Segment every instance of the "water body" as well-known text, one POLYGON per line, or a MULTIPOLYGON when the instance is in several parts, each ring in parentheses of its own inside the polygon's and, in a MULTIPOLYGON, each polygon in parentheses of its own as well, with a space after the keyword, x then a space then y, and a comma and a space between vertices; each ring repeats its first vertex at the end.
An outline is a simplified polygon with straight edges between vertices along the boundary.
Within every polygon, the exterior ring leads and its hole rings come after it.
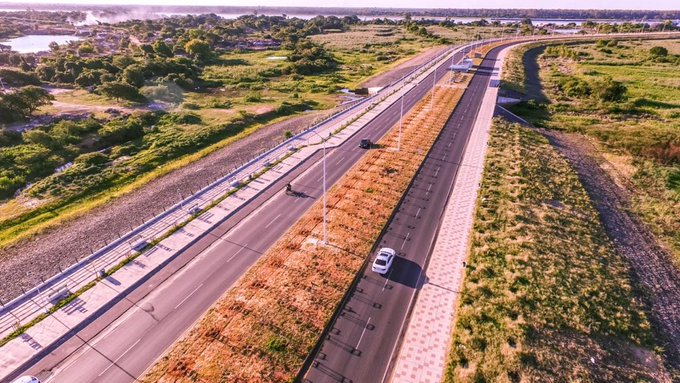
POLYGON ((52 42, 56 42, 61 45, 71 41, 76 41, 81 39, 80 37, 71 35, 28 35, 4 41, 0 41, 0 44, 11 46, 13 51, 16 51, 20 53, 35 53, 43 51, 49 51, 49 44, 52 42))
MULTIPOLYGON (((133 9, 129 12, 112 15, 86 10, 86 20, 74 23, 76 25, 91 25, 99 22, 106 23, 113 23, 133 19, 154 19, 166 17, 179 17, 189 15, 198 15, 202 12, 171 12, 149 11, 133 9)), ((591 20, 600 23, 620 24, 626 22, 641 22, 641 20, 628 20, 566 19, 532 18, 533 24, 539 26, 549 24, 554 24, 559 26, 563 26, 573 23, 579 27, 584 21, 591 20)), ((371 15, 356 15, 362 20, 367 21, 378 19, 402 20, 404 17, 397 15, 377 16, 371 15)), ((481 20, 481 17, 448 17, 454 22, 468 23, 481 20)), ((488 21, 498 21, 504 24, 519 22, 523 19, 515 18, 484 18, 488 21)), ((248 13, 216 13, 217 16, 227 19, 235 19, 248 13)), ((440 21, 448 18, 445 17, 431 16, 413 16, 413 20, 427 19, 440 21)), ((316 16, 311 14, 286 14, 290 18, 310 19, 316 16)), ((4 12, 21 11, 26 9, 20 8, 0 8, 0 12, 4 12)), ((259 15, 276 16, 281 16, 281 13, 265 12, 260 12, 259 15)), ((643 21, 652 25, 662 22, 662 20, 645 20, 643 21)), ((334 16, 341 17, 347 16, 343 14, 332 15, 334 16)), ((45 11, 58 11, 53 8, 45 11)), ((210 13, 207 9, 204 13, 210 13)), ((41 10, 39 7, 35 10, 41 10)), ((327 14, 323 16, 332 16, 327 14)))

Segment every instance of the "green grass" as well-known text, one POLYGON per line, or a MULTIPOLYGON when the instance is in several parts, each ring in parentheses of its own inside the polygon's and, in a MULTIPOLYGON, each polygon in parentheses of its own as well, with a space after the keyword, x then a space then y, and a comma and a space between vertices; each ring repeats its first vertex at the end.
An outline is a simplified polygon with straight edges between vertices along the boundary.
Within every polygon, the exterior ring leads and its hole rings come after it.
POLYGON ((600 225, 598 215, 576 175, 565 160, 536 132, 496 119, 490 135, 489 149, 479 196, 472 238, 472 246, 459 306, 445 382, 594 381, 648 381, 665 375, 650 328, 649 320, 633 288, 628 264, 614 249, 600 225))
MULTIPOLYGON (((354 87, 371 76, 394 65, 403 59, 417 53, 432 43, 411 36, 407 38, 399 35, 398 42, 377 48, 379 52, 357 52, 336 46, 333 53, 340 62, 339 70, 333 72, 306 76, 287 74, 285 69, 291 64, 284 60, 268 60, 273 56, 286 56, 289 52, 284 50, 236 51, 222 54, 215 63, 205 68, 202 79, 223 85, 203 92, 180 92, 181 103, 169 110, 175 113, 190 112, 200 117, 201 124, 176 124, 154 128, 153 137, 172 143, 161 148, 177 147, 177 141, 201 141, 193 150, 162 158, 146 148, 146 142, 129 144, 124 151, 133 150, 131 157, 116 166, 131 166, 140 171, 97 183, 94 176, 86 180, 87 184, 61 182, 65 175, 51 176, 41 180, 33 180, 44 191, 50 191, 50 181, 59 185, 58 193, 40 193, 4 201, 0 206, 4 223, 0 229, 0 247, 28 239, 47 229, 75 218, 122 195, 135 190, 151 180, 188 164, 251 133, 256 129, 277 120, 277 112, 284 103, 306 105, 310 109, 329 109, 338 103, 338 90, 345 87, 354 87), (222 131, 232 131, 231 126, 245 115, 254 116, 258 120, 227 134, 222 131)), ((134 105, 114 103, 110 100, 82 91, 77 91, 58 95, 60 101, 89 107, 100 112, 107 107, 130 107, 134 105)), ((380 29, 358 32, 380 38, 380 29)), ((48 107, 45 112, 54 112, 54 108, 48 107)), ((334 39, 342 34, 332 34, 334 39)))

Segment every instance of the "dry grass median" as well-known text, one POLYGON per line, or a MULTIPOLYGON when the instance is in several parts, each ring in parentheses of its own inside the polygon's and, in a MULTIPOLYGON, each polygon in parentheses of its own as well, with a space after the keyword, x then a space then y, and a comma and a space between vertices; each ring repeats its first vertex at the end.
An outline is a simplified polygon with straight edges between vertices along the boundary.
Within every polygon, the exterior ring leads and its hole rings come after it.
POLYGON ((380 143, 380 148, 369 151, 328 193, 328 230, 330 246, 317 245, 316 240, 322 236, 322 205, 317 202, 214 306, 206 315, 141 381, 148 382, 224 382, 264 381, 284 382, 293 380, 371 249, 382 229, 461 96, 464 89, 440 87, 435 95, 438 108, 429 112, 429 96, 422 100, 404 120, 401 151, 395 152, 398 131, 394 128, 380 143))

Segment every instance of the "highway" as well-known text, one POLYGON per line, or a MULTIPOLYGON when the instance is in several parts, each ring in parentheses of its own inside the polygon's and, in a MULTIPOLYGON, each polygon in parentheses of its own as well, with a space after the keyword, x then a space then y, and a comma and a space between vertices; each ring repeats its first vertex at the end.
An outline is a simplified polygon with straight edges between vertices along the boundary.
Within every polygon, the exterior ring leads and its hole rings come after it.
MULTIPOLYGON (((39 377, 44 382, 132 382, 138 377, 197 321, 270 246, 296 222, 321 195, 322 155, 319 151, 277 182, 267 188, 250 203, 199 239, 191 247, 180 254, 159 271, 150 275, 127 293, 92 315, 91 319, 79 325, 57 342, 43 349, 31 360, 7 379, 23 374, 31 374, 39 377), (291 182, 296 192, 302 192, 302 197, 289 196, 282 192, 286 182, 291 182)), ((367 151, 358 147, 359 141, 365 137, 377 142, 399 119, 401 105, 398 101, 390 107, 342 145, 327 151, 327 182, 329 186, 341 178, 367 151)), ((432 73, 404 97, 405 112, 431 91, 432 73)), ((447 60, 440 64, 436 74, 438 79, 448 74, 445 69, 451 62, 447 60)), ((454 60, 462 59, 459 53, 454 60)))
POLYGON ((389 273, 385 276, 372 272, 370 262, 366 265, 358 282, 349 292, 345 303, 340 310, 311 365, 304 373, 304 382, 341 382, 345 383, 384 382, 389 378, 390 367, 394 358, 417 290, 428 280, 424 272, 437 235, 437 231, 486 89, 489 85, 490 71, 500 49, 495 47, 488 55, 472 79, 463 96, 421 167, 383 235, 378 241, 380 247, 391 247, 397 251, 397 256, 389 273))

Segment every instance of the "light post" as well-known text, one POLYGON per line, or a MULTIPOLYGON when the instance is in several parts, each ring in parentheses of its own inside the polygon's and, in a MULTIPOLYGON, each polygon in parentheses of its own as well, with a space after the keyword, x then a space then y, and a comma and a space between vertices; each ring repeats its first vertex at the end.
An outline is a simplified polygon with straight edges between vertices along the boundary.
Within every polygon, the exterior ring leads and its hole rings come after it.
POLYGON ((431 103, 430 110, 434 109, 433 108, 434 95, 436 82, 436 71, 437 67, 435 63, 435 65, 433 75, 433 81, 432 90, 431 103))
POLYGON ((328 244, 327 237, 327 228, 326 209, 327 211, 326 204, 326 140, 319 134, 316 131, 312 130, 310 131, 315 134, 322 140, 323 148, 323 208, 323 244, 326 245, 328 244))
POLYGON ((397 151, 400 151, 400 146, 402 133, 403 119, 404 99, 404 95, 402 92, 401 100, 400 119, 399 131, 397 147, 397 151))

